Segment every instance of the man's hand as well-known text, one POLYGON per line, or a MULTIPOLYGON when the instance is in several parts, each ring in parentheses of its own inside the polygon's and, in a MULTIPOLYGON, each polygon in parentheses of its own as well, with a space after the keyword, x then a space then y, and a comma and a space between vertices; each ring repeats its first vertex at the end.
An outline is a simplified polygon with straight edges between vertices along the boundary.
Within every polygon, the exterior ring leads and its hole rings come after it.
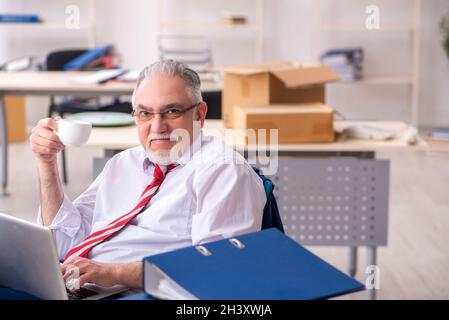
POLYGON ((56 161, 56 157, 57 153, 65 148, 64 144, 60 141, 54 130, 58 129, 57 128, 57 119, 47 118, 39 121, 37 125, 33 128, 30 137, 30 142, 32 151, 34 152, 37 158, 43 162, 52 163, 56 161))
POLYGON ((84 258, 76 258, 68 262, 66 262, 61 266, 61 270, 65 282, 70 279, 77 280, 75 276, 79 276, 79 287, 80 287, 87 283, 93 283, 100 286, 109 287, 120 284, 132 288, 141 288, 142 270, 142 264, 138 262, 136 263, 120 264, 100 263, 84 258))

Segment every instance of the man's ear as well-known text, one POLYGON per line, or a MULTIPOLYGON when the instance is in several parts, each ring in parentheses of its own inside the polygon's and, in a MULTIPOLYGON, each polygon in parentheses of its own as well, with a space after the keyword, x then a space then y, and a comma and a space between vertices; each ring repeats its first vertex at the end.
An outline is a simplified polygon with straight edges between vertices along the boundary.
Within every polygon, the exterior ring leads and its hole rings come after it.
POLYGON ((201 123, 201 127, 203 127, 207 112, 208 108, 206 102, 202 101, 204 102, 201 102, 197 109, 198 121, 202 122, 201 123))

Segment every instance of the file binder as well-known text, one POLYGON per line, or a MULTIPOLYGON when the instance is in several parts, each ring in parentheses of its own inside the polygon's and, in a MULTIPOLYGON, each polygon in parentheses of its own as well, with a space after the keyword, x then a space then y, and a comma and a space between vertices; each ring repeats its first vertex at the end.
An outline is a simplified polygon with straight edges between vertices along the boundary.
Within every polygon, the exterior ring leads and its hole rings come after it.
POLYGON ((0 14, 0 23, 37 23, 42 22, 38 15, 32 14, 0 14))
POLYGON ((84 67, 90 62, 94 60, 107 53, 108 51, 113 49, 113 45, 104 45, 106 46, 101 46, 88 51, 65 64, 63 68, 65 70, 63 71, 74 70, 80 70, 84 67))
POLYGON ((159 254, 144 258, 143 273, 143 287, 145 292, 154 297, 162 299, 251 300, 260 300, 323 299, 365 289, 362 284, 327 263, 275 228, 271 228, 241 236, 159 254))

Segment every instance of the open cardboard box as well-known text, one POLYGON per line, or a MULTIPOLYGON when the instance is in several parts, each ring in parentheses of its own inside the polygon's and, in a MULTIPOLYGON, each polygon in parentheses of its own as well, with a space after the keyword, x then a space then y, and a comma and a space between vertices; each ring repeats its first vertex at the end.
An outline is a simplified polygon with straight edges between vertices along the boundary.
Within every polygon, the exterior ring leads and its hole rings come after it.
POLYGON ((330 67, 323 65, 304 65, 283 61, 259 64, 243 65, 235 65, 217 69, 224 72, 224 77, 222 97, 222 116, 225 128, 234 128, 234 109, 236 105, 242 107, 253 105, 290 104, 319 102, 325 104, 325 84, 339 80, 338 76, 330 67))
MULTIPOLYGON (((242 107, 236 106, 234 110, 234 124, 236 129, 254 129, 257 138, 259 129, 266 129, 267 136, 266 141, 269 145, 275 142, 270 140, 270 129, 278 129, 278 144, 315 143, 334 142, 333 116, 334 110, 328 106, 321 103, 307 103, 309 104, 289 105, 249 106, 242 107)), ((245 142, 248 143, 247 138, 245 142)))

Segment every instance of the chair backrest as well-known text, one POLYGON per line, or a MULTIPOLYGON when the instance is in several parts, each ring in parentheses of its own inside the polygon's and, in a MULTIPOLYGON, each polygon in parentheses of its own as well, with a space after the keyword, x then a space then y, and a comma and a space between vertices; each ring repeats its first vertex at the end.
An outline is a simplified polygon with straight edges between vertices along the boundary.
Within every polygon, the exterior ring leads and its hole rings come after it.
POLYGON ((270 176, 276 185, 275 192, 286 234, 304 245, 382 246, 387 244, 387 233, 389 190, 389 160, 384 160, 343 158, 307 159, 279 159, 277 175, 270 176))
POLYGON ((271 180, 262 174, 257 167, 252 167, 262 180, 264 187, 266 195, 267 200, 263 212, 262 229, 265 229, 274 227, 278 229, 284 233, 284 229, 278 208, 275 197, 273 193, 275 187, 271 180))
POLYGON ((221 119, 222 117, 222 92, 220 91, 204 91, 203 93, 202 91, 203 102, 204 100, 207 104, 208 108, 206 116, 206 119, 221 119))
POLYGON ((51 71, 63 71, 64 69, 64 65, 83 54, 89 50, 85 49, 75 49, 73 50, 64 50, 54 51, 47 55, 46 62, 46 70, 51 71))

